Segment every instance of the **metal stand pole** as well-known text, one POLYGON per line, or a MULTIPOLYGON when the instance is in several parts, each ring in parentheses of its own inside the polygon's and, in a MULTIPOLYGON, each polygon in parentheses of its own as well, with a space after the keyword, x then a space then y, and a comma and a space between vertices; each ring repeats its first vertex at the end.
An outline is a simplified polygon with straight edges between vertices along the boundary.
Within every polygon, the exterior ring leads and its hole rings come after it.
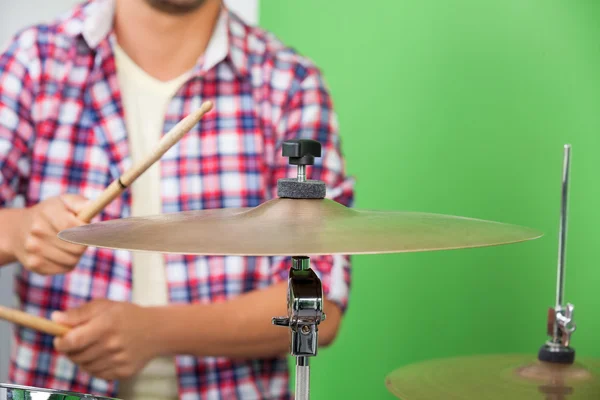
POLYGON ((574 306, 570 303, 564 304, 565 268, 565 255, 567 231, 567 218, 570 164, 570 154, 571 146, 567 144, 564 148, 561 194, 561 203, 559 233, 558 250, 557 281, 555 307, 549 310, 548 317, 548 334, 550 338, 540 351, 538 357, 542 361, 563 364, 573 364, 575 357, 575 351, 570 346, 571 335, 577 329, 573 319, 574 306))
POLYGON ((289 274, 287 303, 288 307, 288 317, 273 317, 272 324, 279 326, 284 326, 290 328, 290 354, 296 358, 296 388, 295 392, 296 400, 308 400, 310 392, 310 380, 309 357, 317 355, 318 343, 318 325, 326 318, 323 309, 323 293, 321 281, 310 267, 309 258, 297 256, 292 258, 292 267, 289 274))
POLYGON ((309 358, 301 356, 296 358, 296 370, 295 399, 309 399, 310 389, 310 381, 309 358))
MULTIPOLYGON (((559 230, 558 253, 557 278, 556 297, 555 311, 558 313, 557 318, 554 324, 553 338, 553 342, 558 345, 569 346, 567 338, 567 343, 563 343, 560 322, 565 310, 564 303, 565 271, 565 254, 567 231, 567 209, 569 186, 570 160, 570 145, 565 145, 564 151, 563 168, 561 199, 561 208, 559 230)), ((567 312, 571 311, 567 305, 567 312)), ((567 317, 570 319, 570 315, 567 317)))

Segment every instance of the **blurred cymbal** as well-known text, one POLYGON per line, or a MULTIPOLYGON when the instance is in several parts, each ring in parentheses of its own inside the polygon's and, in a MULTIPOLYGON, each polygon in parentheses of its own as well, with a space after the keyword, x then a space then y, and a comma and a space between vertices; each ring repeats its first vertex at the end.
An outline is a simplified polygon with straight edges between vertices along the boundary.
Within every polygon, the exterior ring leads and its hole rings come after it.
POLYGON ((600 399, 600 360, 584 360, 571 365, 562 365, 541 363, 534 356, 517 354, 515 355, 488 355, 452 358, 422 362, 401 368, 391 373, 386 379, 386 385, 389 391, 402 400, 526 400, 583 400, 600 399))
POLYGON ((513 225, 467 218, 421 213, 375 211, 351 209, 329 199, 310 200, 286 199, 278 198, 266 202, 255 208, 233 208, 193 211, 144 217, 134 217, 97 223, 65 230, 59 234, 61 239, 78 244, 116 249, 204 255, 285 256, 301 255, 362 254, 427 251, 488 246, 514 243, 538 238, 542 234, 532 229, 513 225))

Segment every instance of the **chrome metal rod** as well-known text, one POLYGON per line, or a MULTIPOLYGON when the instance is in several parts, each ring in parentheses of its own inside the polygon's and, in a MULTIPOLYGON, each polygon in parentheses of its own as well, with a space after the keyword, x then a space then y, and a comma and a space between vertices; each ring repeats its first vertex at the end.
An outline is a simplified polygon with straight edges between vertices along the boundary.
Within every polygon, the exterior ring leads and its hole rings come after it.
POLYGON ((306 180, 306 166, 304 165, 298 165, 297 172, 298 172, 297 176, 297 180, 300 182, 305 182, 306 180))
POLYGON ((570 164, 570 154, 571 146, 567 143, 564 147, 562 186, 560 221, 559 232, 558 255, 557 280, 556 297, 556 309, 558 310, 562 309, 564 300, 565 272, 566 239, 567 235, 567 218, 570 164))
POLYGON ((309 357, 298 356, 296 364, 295 393, 295 400, 309 400, 310 384, 309 357))

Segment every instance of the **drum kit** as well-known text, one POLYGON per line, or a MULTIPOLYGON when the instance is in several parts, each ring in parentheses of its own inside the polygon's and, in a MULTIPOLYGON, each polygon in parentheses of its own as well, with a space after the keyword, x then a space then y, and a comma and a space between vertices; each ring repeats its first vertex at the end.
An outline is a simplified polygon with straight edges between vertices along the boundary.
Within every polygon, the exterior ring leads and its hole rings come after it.
MULTIPOLYGON (((337 254, 345 255, 417 252, 505 245, 539 238, 541 234, 534 229, 502 223, 469 218, 412 212, 364 210, 349 208, 327 198, 325 185, 322 181, 307 179, 306 170, 322 152, 320 142, 298 139, 284 142, 281 155, 288 158, 289 164, 297 166, 297 177, 278 180, 278 197, 253 208, 232 208, 192 211, 144 217, 134 217, 89 224, 62 231, 59 235, 62 240, 82 245, 116 249, 197 255, 280 256, 291 257, 287 296, 287 315, 274 317, 271 324, 289 329, 290 353, 296 360, 295 399, 304 400, 310 397, 310 358, 318 355, 319 324, 326 319, 321 281, 310 265, 310 257, 337 254)), ((565 146, 556 303, 548 312, 548 340, 539 350, 537 357, 526 355, 493 355, 429 361, 398 369, 387 376, 384 383, 392 394, 404 400, 472 399, 559 400, 600 399, 600 361, 588 360, 585 364, 575 361, 575 352, 571 346, 571 336, 576 327, 573 318, 573 305, 564 303, 564 276, 570 146, 565 146)), ((0 384, 0 395, 4 389, 10 399, 34 399, 33 393, 46 393, 44 399, 102 399, 95 396, 0 384)))

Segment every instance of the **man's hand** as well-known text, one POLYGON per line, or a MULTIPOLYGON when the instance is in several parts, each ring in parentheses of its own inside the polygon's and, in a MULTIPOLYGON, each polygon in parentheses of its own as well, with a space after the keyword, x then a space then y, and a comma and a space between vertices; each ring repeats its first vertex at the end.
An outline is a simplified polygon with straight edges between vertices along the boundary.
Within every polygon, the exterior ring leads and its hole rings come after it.
POLYGON ((27 270, 44 275, 60 274, 68 272, 75 268, 86 247, 69 243, 58 238, 58 233, 63 230, 85 224, 75 216, 89 201, 83 197, 70 194, 66 194, 61 196, 49 198, 30 208, 18 211, 22 213, 11 244, 15 257, 27 270))
POLYGON ((77 309, 73 309, 63 313, 55 312, 52 318, 55 322, 74 327, 64 337, 55 339, 54 343, 56 350, 63 353, 88 373, 98 378, 108 380, 123 379, 133 376, 143 368, 151 359, 159 355, 157 347, 153 340, 154 332, 157 322, 153 320, 151 308, 145 308, 129 303, 111 301, 103 299, 93 301, 77 309))

